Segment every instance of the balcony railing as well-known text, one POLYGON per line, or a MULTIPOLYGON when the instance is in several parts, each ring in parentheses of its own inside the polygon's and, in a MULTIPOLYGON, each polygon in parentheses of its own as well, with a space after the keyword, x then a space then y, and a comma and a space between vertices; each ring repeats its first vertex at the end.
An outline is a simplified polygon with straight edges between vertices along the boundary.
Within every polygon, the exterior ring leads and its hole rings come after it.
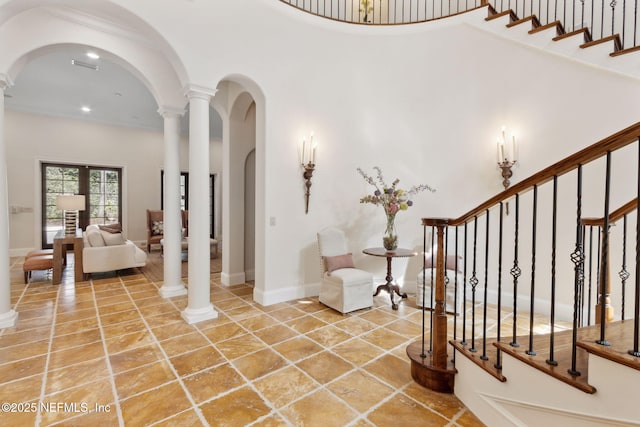
POLYGON ((585 41, 597 40, 612 37, 617 38, 616 45, 617 50, 633 48, 638 45, 638 0, 465 0, 286 0, 279 0, 285 3, 316 15, 335 20, 357 24, 384 25, 405 24, 423 22, 450 16, 488 5, 491 14, 511 10, 516 20, 534 15, 538 19, 533 21, 535 26, 558 23, 558 34, 585 31, 585 41))

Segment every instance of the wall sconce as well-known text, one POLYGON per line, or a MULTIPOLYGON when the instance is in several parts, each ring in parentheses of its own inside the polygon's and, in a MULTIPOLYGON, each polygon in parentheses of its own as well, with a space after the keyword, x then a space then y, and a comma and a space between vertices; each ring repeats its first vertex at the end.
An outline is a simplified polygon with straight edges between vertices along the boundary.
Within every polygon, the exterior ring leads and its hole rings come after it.
POLYGON ((302 142, 302 146, 301 165, 303 169, 303 178, 305 181, 305 214, 308 213, 311 183, 311 179, 315 168, 317 145, 313 140, 313 132, 311 132, 309 144, 304 138, 302 142))
MULTIPOLYGON (((501 175, 503 179, 502 184, 505 190, 508 189, 511 184, 510 179, 513 175, 512 168, 517 162, 517 151, 515 135, 512 135, 511 144, 508 144, 504 125, 501 130, 501 134, 497 140, 497 164, 501 171, 501 175)), ((506 206, 506 214, 509 215, 509 205, 507 201, 506 206)))
POLYGON ((76 235, 77 219, 78 211, 85 211, 85 195, 59 195, 56 200, 56 207, 64 211, 64 230, 66 235, 76 235))

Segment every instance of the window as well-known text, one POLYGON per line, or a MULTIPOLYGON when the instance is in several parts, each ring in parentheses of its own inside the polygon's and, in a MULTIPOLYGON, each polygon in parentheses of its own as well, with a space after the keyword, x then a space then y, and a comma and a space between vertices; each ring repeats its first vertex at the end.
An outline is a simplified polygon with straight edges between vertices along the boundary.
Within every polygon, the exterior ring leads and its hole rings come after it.
POLYGON ((122 170, 118 168, 95 166, 73 165, 42 163, 42 248, 51 248, 55 234, 63 228, 63 212, 56 207, 57 196, 65 194, 84 194, 86 202, 85 210, 79 213, 79 226, 83 229, 90 224, 108 224, 121 222, 122 212, 121 192, 122 182, 122 170))
MULTIPOLYGON (((189 193, 189 176, 188 172, 180 172, 180 205, 182 210, 189 210, 189 205, 188 195, 189 193)), ((211 174, 209 182, 210 227, 210 237, 215 239, 214 232, 214 225, 215 189, 214 185, 215 181, 215 174, 211 174)), ((164 203, 164 171, 161 171, 161 209, 163 209, 164 203)))

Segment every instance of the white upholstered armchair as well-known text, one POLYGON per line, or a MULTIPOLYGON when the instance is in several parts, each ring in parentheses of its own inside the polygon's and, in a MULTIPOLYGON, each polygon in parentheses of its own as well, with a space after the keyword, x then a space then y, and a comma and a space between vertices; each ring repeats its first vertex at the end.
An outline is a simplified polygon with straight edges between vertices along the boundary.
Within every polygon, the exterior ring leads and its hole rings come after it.
POLYGON ((322 266, 322 281, 319 294, 319 301, 324 304, 342 313, 346 313, 357 310, 373 306, 373 277, 371 273, 355 268, 352 258, 352 254, 348 252, 345 234, 337 228, 325 228, 317 234, 322 266))

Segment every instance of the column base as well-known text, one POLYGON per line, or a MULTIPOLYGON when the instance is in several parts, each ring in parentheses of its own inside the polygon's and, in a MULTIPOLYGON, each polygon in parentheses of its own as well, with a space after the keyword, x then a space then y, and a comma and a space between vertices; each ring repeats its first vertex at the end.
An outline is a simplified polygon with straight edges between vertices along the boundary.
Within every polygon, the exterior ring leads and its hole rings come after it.
POLYGON ((209 304, 208 306, 200 309, 196 309, 186 308, 181 314, 182 318, 189 324, 197 323, 202 321, 214 319, 218 317, 218 312, 213 309, 213 305, 209 304))
POLYGON ((172 285, 168 285, 164 284, 158 291, 160 296, 164 298, 168 298, 180 296, 187 295, 188 291, 183 282, 178 283, 180 284, 172 285))
POLYGON ((12 309, 8 311, 8 312, 0 314, 0 328, 7 328, 14 327, 16 324, 18 317, 18 313, 12 309))

